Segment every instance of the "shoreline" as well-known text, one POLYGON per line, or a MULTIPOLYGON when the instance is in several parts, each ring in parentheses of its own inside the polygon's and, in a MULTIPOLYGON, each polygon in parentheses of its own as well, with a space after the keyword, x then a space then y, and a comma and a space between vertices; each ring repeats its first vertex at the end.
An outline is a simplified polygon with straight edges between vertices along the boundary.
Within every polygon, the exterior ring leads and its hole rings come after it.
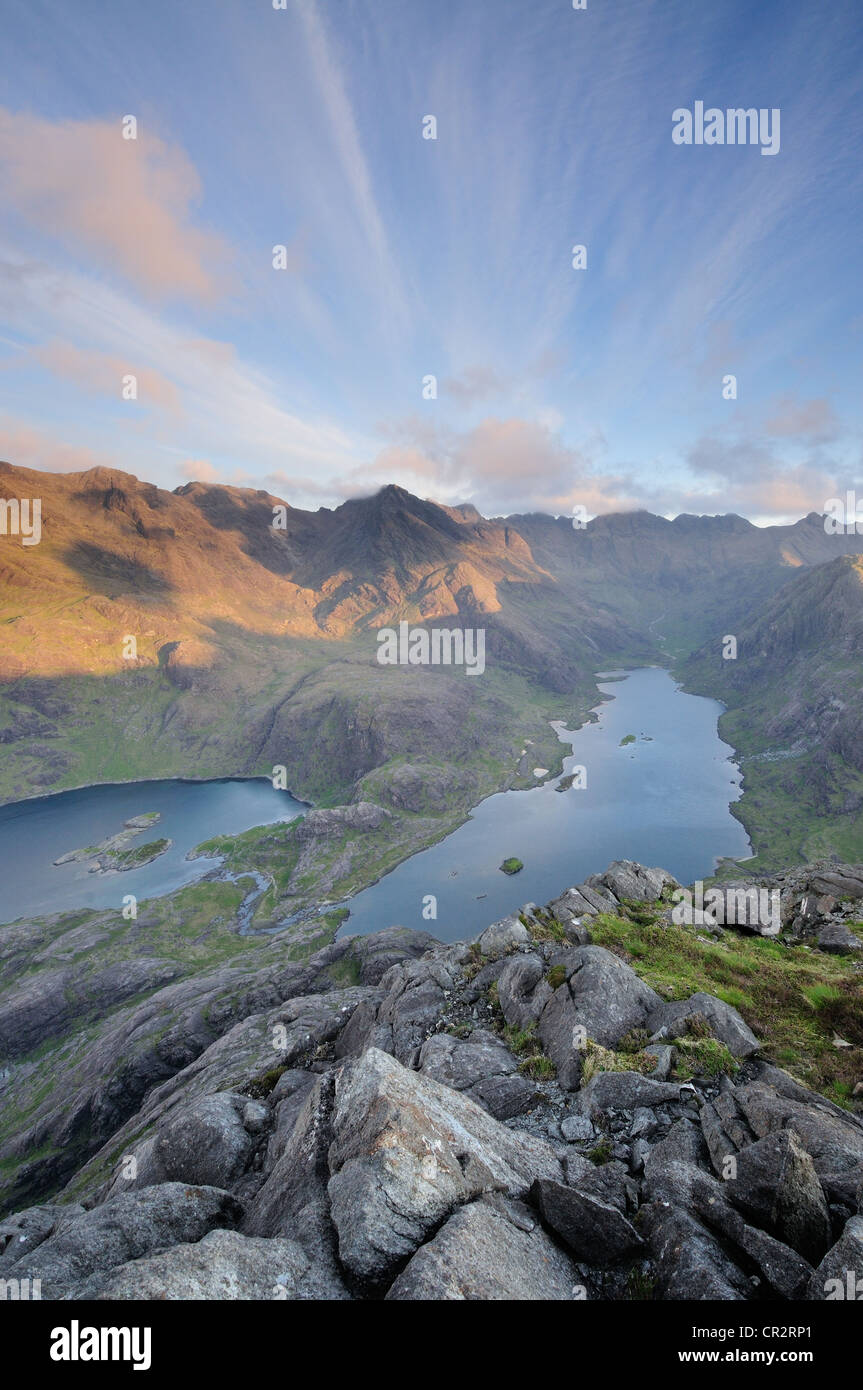
MULTIPOLYGON (((112 787, 141 785, 145 786, 163 782, 182 783, 193 785, 202 785, 221 782, 261 781, 272 785, 272 779, 263 774, 230 774, 214 777, 167 776, 152 778, 133 778, 91 783, 82 783, 75 786, 37 793, 10 801, 0 802, 0 811, 30 802, 64 795, 71 792, 112 787)), ((280 789, 273 788, 273 790, 282 790, 295 801, 310 809, 314 809, 316 804, 294 793, 290 788, 280 789)))
MULTIPOLYGON (((685 694, 698 694, 686 690, 669 665, 641 662, 632 667, 616 667, 591 673, 595 688, 587 704, 580 709, 576 719, 558 716, 548 719, 548 726, 555 736, 557 755, 545 776, 530 785, 518 787, 505 783, 474 804, 457 812, 452 822, 430 841, 411 846, 382 872, 373 870, 367 881, 356 884, 348 892, 330 896, 326 902, 308 901, 289 910, 281 922, 266 929, 266 934, 288 932, 340 906, 350 909, 357 898, 374 887, 408 861, 440 844, 470 820, 478 808, 490 797, 512 790, 531 790, 561 780, 567 759, 573 755, 573 740, 585 727, 600 723, 603 709, 616 698, 616 692, 600 689, 600 684, 621 685, 638 670, 661 670, 666 672, 677 690, 685 694)), ((262 774, 241 774, 216 777, 178 777, 132 778, 109 782, 90 783, 25 798, 4 805, 13 807, 68 792, 108 787, 147 786, 161 782, 203 786, 218 783, 256 781, 271 785, 271 779, 262 774)), ((749 832, 742 818, 732 810, 743 800, 743 770, 736 760, 737 750, 719 735, 718 723, 725 706, 714 696, 703 696, 717 706, 716 735, 731 755, 728 760, 739 776, 737 796, 729 802, 729 811, 741 826, 748 841, 748 859, 755 857, 749 832)), ((193 845, 183 858, 190 862, 200 859, 202 872, 192 882, 220 881, 226 879, 224 857, 217 854, 195 854, 193 845)), ((286 788, 287 795, 302 809, 301 816, 314 807, 314 803, 298 796, 286 788)), ((336 929, 335 937, 353 933, 349 918, 336 929)), ((246 922, 242 934, 257 935, 259 931, 246 922)), ((185 884, 158 896, 169 898, 184 888, 185 884)), ((244 872, 259 873, 258 865, 250 864, 244 872)), ((716 856, 712 868, 714 874, 718 863, 716 856)))

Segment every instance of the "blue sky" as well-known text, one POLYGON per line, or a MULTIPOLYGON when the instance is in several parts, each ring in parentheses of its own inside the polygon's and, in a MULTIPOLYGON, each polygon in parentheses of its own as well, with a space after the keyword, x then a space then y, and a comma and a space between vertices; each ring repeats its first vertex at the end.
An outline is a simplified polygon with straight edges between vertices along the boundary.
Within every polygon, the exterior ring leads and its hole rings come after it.
POLYGON ((60 472, 107 464, 170 488, 194 478, 265 488, 299 506, 329 505, 392 481, 445 502, 473 501, 486 515, 525 510, 738 511, 759 521, 795 518, 861 482, 861 361, 863 302, 860 250, 863 27, 856 2, 593 0, 580 12, 567 0, 292 0, 282 12, 268 0, 5 0, 0 129, 0 458, 60 472), (676 146, 671 139, 673 109, 705 105, 780 109, 781 150, 769 158, 756 146, 676 146), (137 376, 138 400, 121 399, 125 374, 137 376), (572 269, 571 247, 587 245, 587 269, 572 269), (286 245, 288 269, 272 269, 272 247, 286 245), (722 399, 724 375, 737 376, 737 400, 722 399), (138 139, 122 139, 122 117, 137 119, 138 139), (422 139, 424 116, 437 118, 437 140, 422 139), (422 379, 437 377, 437 399, 423 399, 422 379))

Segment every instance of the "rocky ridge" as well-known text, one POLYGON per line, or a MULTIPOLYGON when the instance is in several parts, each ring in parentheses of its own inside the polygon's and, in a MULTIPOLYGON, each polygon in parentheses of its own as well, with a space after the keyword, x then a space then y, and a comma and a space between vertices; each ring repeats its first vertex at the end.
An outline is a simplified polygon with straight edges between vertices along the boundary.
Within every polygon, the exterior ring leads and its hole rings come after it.
MULTIPOLYGON (((863 1281, 863 1123, 857 1115, 805 1087, 759 1055, 759 1039, 733 1007, 705 991, 672 1001, 650 987, 621 957, 590 939, 606 913, 670 908, 671 875, 623 861, 541 908, 532 906, 487 928, 475 942, 446 945, 402 927, 337 941, 304 963, 222 985, 217 1009, 177 999, 175 1065, 140 1077, 135 1113, 104 1123, 111 1136, 57 1196, 0 1221, 0 1279, 40 1280, 42 1299, 670 1299, 791 1300, 837 1298, 850 1270, 863 1281)), ((809 878, 846 891, 834 899, 863 897, 860 868, 812 866, 809 878)), ((86 1101, 94 1120, 111 1106, 93 1075, 86 1101)), ((109 1045, 130 1048, 129 1024, 109 1045)), ((811 896, 801 876, 798 904, 811 896)))

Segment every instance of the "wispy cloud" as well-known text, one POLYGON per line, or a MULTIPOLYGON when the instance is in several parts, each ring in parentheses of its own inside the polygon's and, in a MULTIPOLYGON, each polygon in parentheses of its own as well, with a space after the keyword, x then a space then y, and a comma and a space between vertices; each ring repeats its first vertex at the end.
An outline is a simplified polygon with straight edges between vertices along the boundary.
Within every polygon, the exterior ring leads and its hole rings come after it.
POLYGON ((0 412, 0 458, 22 467, 51 472, 78 472, 101 466, 105 467, 116 466, 116 459, 109 454, 72 444, 49 431, 35 427, 29 422, 0 412))
POLYGON ((80 42, 70 53, 64 0, 19 8, 3 35, 10 56, 0 123, 0 166, 8 192, 2 206, 0 389, 15 390, 14 413, 171 483, 194 461, 302 504, 329 503, 391 479, 447 500, 474 500, 482 511, 650 506, 660 511, 809 508, 828 482, 854 474, 862 425, 858 376, 863 294, 852 278, 861 198, 858 18, 853 0, 794 7, 779 22, 754 25, 747 7, 601 6, 581 14, 559 0, 498 0, 493 6, 382 0, 373 5, 210 6, 204 34, 169 0, 75 16, 80 42), (748 148, 678 148, 671 141, 671 110, 699 98, 722 105, 782 106, 782 150, 771 160, 748 148), (137 410, 121 411, 112 396, 119 364, 144 382, 137 410), (138 141, 122 140, 122 112, 139 111, 138 141), (289 247, 289 271, 272 268, 275 244, 289 247), (572 269, 572 244, 587 245, 587 270, 572 269), (722 398, 724 374, 738 377, 738 399, 722 398), (421 380, 437 377, 438 398, 423 402, 421 380), (437 117, 438 139, 422 139, 424 115, 437 117))
POLYGON ((109 397, 115 401, 135 401, 145 407, 155 407, 165 411, 175 422, 181 413, 181 397, 177 386, 160 372, 147 366, 140 366, 132 360, 78 347, 68 342, 54 341, 33 350, 32 357, 50 372, 77 385, 86 391, 109 397))
MULTIPOLYGON (((7 275, 0 274, 0 298, 5 293, 6 314, 37 347, 20 355, 17 363, 23 370, 32 359, 87 391, 105 392, 120 404, 120 378, 130 371, 139 376, 139 404, 154 403, 162 409, 148 427, 152 440, 192 453, 226 457, 253 469, 270 470, 285 459, 335 470, 349 466, 357 459, 356 441, 331 421, 303 416, 280 401, 278 384, 261 369, 242 361, 232 344, 191 335, 185 325, 178 325, 128 296, 78 272, 54 270, 51 266, 7 263, 7 275), (47 345, 39 342, 50 326, 60 335, 47 345), (86 348, 75 346, 82 341, 96 345, 86 348)), ((129 414, 119 453, 141 425, 137 414, 129 414)))
POLYGON ((224 276, 230 253, 220 236, 192 224, 192 206, 201 196, 200 179, 190 160, 178 146, 168 144, 147 128, 140 129, 135 139, 124 139, 120 113, 113 121, 52 121, 0 108, 0 164, 7 198, 12 201, 19 216, 62 243, 117 271, 142 290, 162 296, 209 299, 225 289, 224 276))

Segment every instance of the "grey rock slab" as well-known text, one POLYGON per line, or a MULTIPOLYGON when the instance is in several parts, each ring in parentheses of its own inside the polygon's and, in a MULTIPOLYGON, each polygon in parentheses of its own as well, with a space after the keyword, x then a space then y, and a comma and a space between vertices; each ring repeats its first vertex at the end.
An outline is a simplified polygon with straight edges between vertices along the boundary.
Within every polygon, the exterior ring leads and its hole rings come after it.
POLYGON ((391 1031, 391 1044, 394 1055, 406 1064, 412 1064, 416 1059, 423 1042, 436 1028, 448 994, 454 989, 454 978, 442 963, 429 957, 393 968, 382 980, 382 986, 387 992, 377 1014, 377 1025, 391 1031))
POLYGON ((724 1190, 740 1211, 771 1232, 815 1265, 831 1244, 831 1224, 826 1200, 812 1160, 792 1130, 786 1129, 770 1135, 740 1151, 735 1158, 736 1174, 725 1183, 724 1190))
POLYGON ((618 1207, 578 1187, 574 1187, 541 1178, 533 1187, 532 1196, 545 1222, 569 1247, 577 1259, 599 1266, 614 1264, 643 1249, 643 1242, 635 1229, 618 1207))
POLYGON ((694 1209, 707 1224, 736 1245, 740 1250, 757 1264, 771 1288, 782 1297, 791 1300, 804 1298, 812 1272, 812 1265, 794 1250, 765 1232, 746 1223, 741 1215, 730 1204, 721 1185, 708 1175, 699 1173, 693 1180, 689 1190, 694 1209))
POLYGON ((267 1237, 282 1236, 299 1241, 326 1287, 332 1291, 326 1297, 342 1297, 344 1289, 338 1265, 335 1233, 330 1217, 328 1151, 333 1138, 332 1113, 336 1073, 330 1072, 318 1078, 307 1093, 280 1155, 248 1207, 241 1229, 244 1234, 267 1237))
POLYGON ((735 1058, 745 1058, 758 1051, 759 1045, 758 1039, 737 1012, 722 1000, 703 992, 698 992, 686 1000, 660 1003, 650 1014, 647 1026, 652 1034, 661 1034, 666 1037, 685 1036, 687 1029, 687 1021, 694 1016, 704 1017, 714 1038, 726 1045, 735 1058))
POLYGON ((348 1022, 340 1033, 335 1043, 335 1057, 342 1058, 359 1055, 367 1046, 371 1045, 376 1032, 379 1002, 368 999, 361 1002, 353 1012, 348 1022))
POLYGON ((573 1299, 582 1280, 574 1263, 561 1251, 538 1225, 525 1230, 526 1222, 517 1223, 485 1201, 475 1201, 452 1214, 435 1237, 417 1251, 387 1291, 387 1301, 425 1300, 470 1301, 567 1301, 573 1299))
POLYGON ((61 1221, 52 1235, 10 1267, 12 1276, 42 1280, 42 1298, 62 1298, 96 1271, 103 1271, 171 1245, 199 1240, 215 1227, 234 1227, 242 1215, 242 1206, 227 1192, 211 1187, 170 1182, 112 1198, 101 1205, 61 1221))
POLYGON ((512 1119, 523 1114, 544 1102, 545 1098, 533 1083, 519 1074, 486 1077, 477 1082, 465 1093, 479 1104, 495 1118, 502 1121, 512 1119))
POLYGON ((0 1275, 23 1257, 30 1254, 54 1232, 59 1222, 70 1220, 84 1211, 84 1207, 77 1205, 46 1205, 28 1208, 5 1217, 0 1223, 0 1275))
POLYGON ((477 939, 482 954, 488 956, 499 956, 504 954, 510 949, 530 942, 531 938, 527 928, 519 920, 517 915, 513 914, 492 924, 481 933, 477 939))
POLYGON ((654 902, 660 898, 665 888, 676 886, 676 881, 670 873, 660 868, 648 868, 634 861, 620 860, 612 863, 602 874, 591 876, 586 883, 597 889, 606 889, 620 901, 654 902))
POLYGON ((641 1207, 639 1229, 648 1240, 655 1264, 656 1279, 655 1294, 665 1301, 745 1301, 753 1295, 754 1287, 744 1274, 725 1252, 715 1237, 689 1212, 666 1201, 656 1200, 641 1207))
POLYGON ((304 1069, 290 1069, 282 1074, 269 1096, 273 1111, 273 1128, 268 1142, 266 1166, 268 1172, 280 1157, 293 1131, 296 1120, 317 1079, 314 1074, 304 1069))
POLYGON ((93 1014, 102 1015, 133 996, 162 988, 181 975, 181 968, 176 962, 152 958, 119 962, 88 974, 70 969, 43 971, 17 979, 0 1002, 0 1055, 10 1058, 28 1053, 46 1039, 67 1031, 75 1020, 93 1014))
POLYGON ((593 881, 589 880, 579 886, 577 890, 580 894, 594 910, 595 913, 617 913, 620 905, 614 895, 606 888, 593 881))
MULTIPOLYGON (((736 1088, 735 1099, 753 1132, 760 1138, 784 1128, 793 1130, 812 1159, 818 1173, 834 1173, 857 1168, 863 1161, 863 1127, 857 1119, 822 1098, 798 1086, 789 1079, 791 1094, 782 1093, 773 1086, 758 1080, 736 1088)), ((785 1074, 771 1067, 765 1074, 782 1078, 785 1074)))
POLYGON ((214 1230, 198 1242, 177 1245, 164 1252, 123 1264, 106 1275, 94 1275, 74 1295, 80 1299, 146 1301, 279 1301, 328 1297, 315 1280, 311 1264, 299 1243, 278 1238, 267 1239, 244 1236, 234 1231, 214 1230))
POLYGON ((705 1141, 710 1154, 711 1162, 717 1175, 724 1179, 729 1175, 729 1159, 735 1155, 737 1148, 724 1128, 716 1108, 712 1103, 706 1103, 701 1107, 700 1120, 705 1141))
POLYGON ((243 1123, 243 1114, 249 1099, 232 1093, 216 1093, 176 1107, 159 1123, 153 1153, 167 1179, 230 1189, 247 1167, 253 1150, 253 1139, 243 1123))
POLYGON ((596 1135, 595 1127, 587 1115, 579 1114, 571 1114, 564 1117, 560 1123, 561 1134, 568 1143, 592 1141, 596 1135))
POLYGON ((517 1072, 517 1061, 499 1039, 484 1031, 477 1030, 468 1039, 462 1040, 444 1033, 435 1034, 424 1043, 419 1056, 419 1069, 424 1075, 458 1090, 467 1089, 485 1077, 517 1072))
POLYGON ((852 1299, 859 1302, 863 1296, 863 1216, 857 1215, 848 1221, 839 1239, 825 1255, 813 1273, 809 1284, 808 1297, 814 1300, 839 1301, 852 1299))
POLYGON ((390 1056, 370 1048, 361 1058, 345 1063, 336 1075, 332 1143, 329 1150, 331 1214, 338 1233, 340 1258, 356 1277, 380 1283, 457 1206, 493 1189, 518 1198, 527 1192, 536 1177, 561 1177, 561 1164, 549 1143, 496 1122, 477 1104, 460 1093, 405 1068, 390 1056))
POLYGON ((610 952, 596 945, 572 948, 559 958, 567 972, 566 982, 556 989, 543 1011, 538 1024, 538 1034, 545 1052, 555 1063, 559 1082, 564 1089, 573 1090, 579 1085, 583 1059, 576 1037, 582 1035, 607 1047, 615 1047, 624 1034, 635 1028, 644 1026, 649 1013, 660 1005, 659 996, 637 976, 631 968, 610 952))
POLYGON ((506 961, 498 977, 498 999, 506 1024, 523 1030, 537 1021, 552 994, 552 990, 545 978, 547 967, 545 960, 538 954, 532 952, 513 956, 506 961))
POLYGON ((648 1044, 644 1050, 656 1059, 656 1064, 652 1071, 645 1074, 652 1079, 663 1081, 668 1078, 675 1060, 676 1050, 672 1045, 658 1043, 653 1045, 648 1044))
POLYGON ((509 1119, 524 1112, 542 1098, 535 1086, 519 1074, 517 1061, 498 1037, 483 1030, 476 1030, 467 1040, 460 1040, 448 1034, 435 1034, 424 1043, 419 1056, 419 1069, 422 1074, 469 1095, 499 1120, 509 1119))
POLYGON ((549 909, 558 920, 563 921, 568 917, 596 916, 598 910, 577 888, 571 887, 558 898, 549 904, 549 909))
POLYGON ((679 1102, 681 1089, 678 1083, 656 1081, 637 1072, 599 1072, 582 1089, 579 1099, 582 1110, 594 1118, 613 1110, 634 1111, 641 1108, 650 1108, 679 1102))
POLYGON ((704 911, 708 914, 714 925, 732 927, 745 932, 769 937, 776 935, 781 919, 775 916, 773 909, 779 899, 772 899, 754 883, 743 881, 716 885, 709 890, 704 911))
POLYGON ((849 1216, 863 1210, 863 1164, 854 1169, 847 1169, 837 1173, 822 1172, 819 1175, 824 1192, 828 1202, 844 1208, 849 1216))
POLYGON ((410 959, 417 959, 430 950, 439 947, 440 943, 430 934, 399 926, 391 926, 375 933, 350 938, 350 946, 346 956, 357 961, 360 984, 374 986, 379 984, 385 973, 394 965, 410 959))
POLYGON ((828 953, 842 955, 851 955, 863 950, 863 942, 843 923, 828 923, 819 932, 817 936, 817 944, 820 949, 828 953))
POLYGON ((842 865, 843 872, 822 871, 814 874, 810 879, 810 885, 817 893, 828 893, 839 898, 850 896, 856 899, 863 898, 863 868, 842 865))

